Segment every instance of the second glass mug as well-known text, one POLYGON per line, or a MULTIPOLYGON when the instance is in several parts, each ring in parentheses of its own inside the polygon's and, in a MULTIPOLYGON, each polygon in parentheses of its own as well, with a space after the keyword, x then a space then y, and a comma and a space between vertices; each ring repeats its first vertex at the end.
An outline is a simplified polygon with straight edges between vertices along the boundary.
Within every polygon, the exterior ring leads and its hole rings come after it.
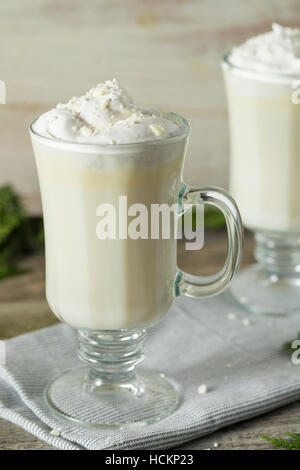
POLYGON ((64 322, 79 331, 79 358, 85 363, 85 367, 74 369, 51 381, 45 392, 46 402, 58 416, 90 427, 123 428, 127 426, 150 424, 168 416, 180 405, 180 390, 161 373, 135 368, 144 356, 145 329, 157 324, 169 310, 176 296, 206 297, 220 293, 227 287, 239 267, 243 249, 243 229, 238 209, 232 198, 224 190, 214 187, 188 187, 182 180, 183 163, 190 129, 187 120, 170 112, 164 115, 178 124, 178 134, 159 141, 114 145, 79 144, 55 140, 37 134, 32 123, 30 131, 38 172, 42 199, 45 233, 46 267, 46 294, 51 310, 64 322), (227 257, 223 269, 215 275, 206 277, 190 275, 177 268, 177 241, 175 236, 165 239, 135 239, 123 238, 99 240, 96 233, 97 211, 100 204, 109 204, 117 208, 121 197, 126 195, 128 207, 138 203, 150 208, 152 204, 178 204, 178 214, 182 213, 184 204, 212 204, 223 212, 226 220, 228 237, 227 257))
POLYGON ((300 306, 300 200, 299 185, 300 163, 300 142, 299 138, 300 110, 298 103, 298 89, 299 77, 284 73, 249 70, 245 67, 239 67, 231 62, 231 51, 227 51, 222 61, 222 67, 228 105, 230 140, 230 190, 238 202, 245 227, 254 234, 254 257, 256 262, 242 270, 228 292, 228 298, 235 306, 253 314, 262 315, 283 316, 299 312, 300 306))

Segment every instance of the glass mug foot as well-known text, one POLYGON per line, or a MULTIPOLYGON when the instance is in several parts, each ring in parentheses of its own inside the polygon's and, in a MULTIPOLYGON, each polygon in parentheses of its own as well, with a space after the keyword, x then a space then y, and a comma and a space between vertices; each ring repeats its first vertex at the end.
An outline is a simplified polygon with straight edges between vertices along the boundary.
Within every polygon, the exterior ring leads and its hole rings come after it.
POLYGON ((46 402, 54 413, 72 422, 93 428, 119 429, 139 427, 157 422, 173 413, 178 407, 180 403, 180 393, 176 386, 161 373, 148 370, 140 370, 128 381, 114 383, 106 382, 88 367, 72 370, 59 377, 49 384, 45 392, 46 402))
POLYGON ((257 231, 255 234, 255 248, 254 253, 257 263, 241 271, 232 284, 230 291, 231 298, 238 306, 251 313, 258 314, 267 314, 277 316, 284 316, 295 313, 300 311, 300 235, 286 233, 257 231))
POLYGON ((236 306, 250 313, 257 314, 264 314, 278 316, 284 316, 295 313, 300 311, 300 281, 296 279, 279 276, 278 274, 267 272, 264 267, 259 264, 256 264, 241 271, 232 284, 231 288, 226 294, 236 306))

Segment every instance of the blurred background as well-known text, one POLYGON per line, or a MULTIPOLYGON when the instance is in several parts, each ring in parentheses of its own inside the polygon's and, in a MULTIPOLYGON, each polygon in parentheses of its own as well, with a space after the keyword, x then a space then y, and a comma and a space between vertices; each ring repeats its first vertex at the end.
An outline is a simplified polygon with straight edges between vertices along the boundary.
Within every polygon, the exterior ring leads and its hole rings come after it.
POLYGON ((17 189, 32 214, 39 214, 41 210, 37 177, 27 128, 32 119, 60 102, 64 102, 74 95, 80 95, 100 81, 114 77, 127 89, 137 103, 179 113, 191 120, 192 132, 184 175, 187 182, 193 184, 214 184, 226 187, 228 175, 228 139, 225 97, 220 67, 220 59, 227 49, 253 35, 269 30, 273 21, 292 26, 300 26, 300 0, 200 0, 10 0, 0 2, 0 78, 7 83, 7 105, 0 105, 0 185, 11 183, 17 189))

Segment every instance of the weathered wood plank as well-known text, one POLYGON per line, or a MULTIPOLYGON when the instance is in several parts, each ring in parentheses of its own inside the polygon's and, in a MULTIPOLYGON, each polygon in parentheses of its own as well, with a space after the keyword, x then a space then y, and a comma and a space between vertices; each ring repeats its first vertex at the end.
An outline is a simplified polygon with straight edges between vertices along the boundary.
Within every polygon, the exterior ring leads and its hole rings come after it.
POLYGON ((0 61, 1 65, 0 78, 7 83, 7 105, 0 106, 0 184, 11 180, 27 199, 35 212, 40 210, 38 203, 38 185, 27 128, 33 118, 58 102, 67 100, 72 95, 81 93, 99 81, 116 76, 125 87, 129 90, 139 103, 177 112, 187 117, 192 122, 192 132, 184 177, 190 184, 214 184, 226 186, 228 165, 228 140, 225 99, 219 62, 224 50, 252 35, 269 29, 271 22, 275 20, 291 26, 300 24, 299 0, 279 0, 275 2, 263 2, 256 0, 249 2, 199 0, 168 0, 164 1, 134 0, 90 0, 86 2, 75 0, 13 0, 0 2, 0 61))
POLYGON ((210 435, 185 444, 179 447, 180 449, 197 450, 203 449, 220 450, 274 450, 274 446, 259 437, 265 435, 275 437, 285 437, 285 432, 299 433, 300 411, 300 406, 299 402, 284 407, 262 416, 245 421, 216 432, 210 435), (219 444, 217 448, 213 447, 215 443, 219 444))

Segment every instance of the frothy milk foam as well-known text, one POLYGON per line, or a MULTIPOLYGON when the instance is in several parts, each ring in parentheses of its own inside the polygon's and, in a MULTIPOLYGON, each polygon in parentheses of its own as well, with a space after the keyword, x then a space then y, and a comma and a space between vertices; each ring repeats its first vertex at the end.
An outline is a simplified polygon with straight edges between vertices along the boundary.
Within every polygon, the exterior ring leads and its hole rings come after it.
POLYGON ((94 330, 116 330, 149 326, 156 323, 168 310, 174 298, 173 287, 176 268, 176 239, 98 240, 96 233, 97 220, 96 211, 98 206, 103 203, 113 204, 117 209, 119 196, 126 195, 128 204, 141 203, 149 207, 154 203, 176 204, 181 181, 183 162, 188 131, 183 122, 166 114, 137 108, 123 89, 114 80, 100 84, 81 97, 73 99, 41 116, 33 125, 32 139, 39 177, 43 207, 46 243, 46 292, 49 305, 55 314, 73 327, 94 330))
POLYGON ((300 106, 292 102, 293 84, 300 75, 300 30, 282 27, 275 24, 272 31, 250 39, 240 46, 233 49, 223 64, 228 102, 230 122, 231 157, 230 183, 231 191, 239 206, 244 223, 247 227, 258 230, 292 231, 300 231, 300 195, 299 186, 300 164, 300 106))

